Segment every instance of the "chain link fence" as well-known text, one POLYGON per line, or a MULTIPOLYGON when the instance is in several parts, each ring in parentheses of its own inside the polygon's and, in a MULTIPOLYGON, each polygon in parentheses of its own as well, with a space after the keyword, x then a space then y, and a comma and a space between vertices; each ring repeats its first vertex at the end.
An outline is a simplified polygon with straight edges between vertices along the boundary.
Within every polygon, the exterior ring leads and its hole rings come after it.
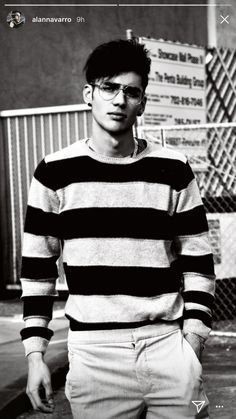
POLYGON ((150 141, 156 141, 167 147, 175 148, 186 155, 195 173, 208 218, 210 240, 214 257, 216 276, 216 297, 214 307, 214 329, 225 327, 224 330, 236 330, 236 123, 225 123, 223 124, 211 124, 192 126, 156 127, 157 128, 138 127, 139 135, 146 137, 150 141))

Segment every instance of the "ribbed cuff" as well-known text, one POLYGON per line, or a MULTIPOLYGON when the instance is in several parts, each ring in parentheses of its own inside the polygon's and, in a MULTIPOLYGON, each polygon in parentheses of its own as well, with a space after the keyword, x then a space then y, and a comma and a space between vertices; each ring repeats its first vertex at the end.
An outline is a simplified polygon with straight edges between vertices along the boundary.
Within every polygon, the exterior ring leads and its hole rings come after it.
POLYGON ((30 353, 35 352, 40 352, 45 353, 50 340, 54 333, 52 330, 45 327, 40 327, 34 326, 32 327, 27 327, 21 330, 20 332, 24 346, 25 350, 25 356, 28 356, 30 353))
POLYGON ((50 340, 54 333, 51 329, 45 327, 35 326, 30 326, 32 327, 27 327, 21 330, 20 332, 22 340, 23 341, 31 337, 40 337, 50 341, 50 340))
POLYGON ((188 333, 193 333, 199 336, 205 340, 207 339, 211 330, 211 328, 207 327, 203 322, 197 319, 185 319, 183 325, 183 333, 184 335, 188 333))
POLYGON ((207 312, 202 310, 196 309, 185 309, 183 315, 183 316, 185 320, 190 319, 195 319, 201 321, 207 328, 211 328, 212 320, 212 316, 207 312))
POLYGON ((43 338, 36 336, 35 337, 31 337, 27 339, 24 340, 23 343, 25 350, 25 356, 28 356, 30 353, 35 352, 40 352, 44 355, 46 351, 49 343, 49 341, 43 338))

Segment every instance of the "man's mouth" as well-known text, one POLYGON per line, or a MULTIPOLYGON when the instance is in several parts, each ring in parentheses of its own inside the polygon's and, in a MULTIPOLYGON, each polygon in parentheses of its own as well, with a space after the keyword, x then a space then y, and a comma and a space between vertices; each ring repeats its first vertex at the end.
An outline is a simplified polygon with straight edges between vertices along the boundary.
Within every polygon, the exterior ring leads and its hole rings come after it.
POLYGON ((122 120, 126 118, 127 117, 126 114, 119 112, 109 112, 108 115, 113 119, 118 120, 122 120))

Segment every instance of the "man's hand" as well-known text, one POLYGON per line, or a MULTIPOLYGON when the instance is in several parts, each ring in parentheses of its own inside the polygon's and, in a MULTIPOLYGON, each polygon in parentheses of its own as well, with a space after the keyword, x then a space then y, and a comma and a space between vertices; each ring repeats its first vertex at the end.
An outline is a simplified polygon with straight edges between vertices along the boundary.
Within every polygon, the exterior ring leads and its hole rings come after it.
POLYGON ((184 336, 184 337, 192 347, 196 354, 200 362, 201 362, 202 354, 204 347, 204 342, 203 338, 194 333, 186 333, 184 336))
POLYGON ((31 402, 34 409, 39 410, 46 413, 52 413, 54 408, 53 395, 51 384, 51 379, 50 372, 46 364, 43 359, 43 354, 39 352, 33 352, 28 355, 28 379, 26 392, 31 402), (42 400, 40 396, 40 388, 44 388, 45 392, 46 400, 42 400))

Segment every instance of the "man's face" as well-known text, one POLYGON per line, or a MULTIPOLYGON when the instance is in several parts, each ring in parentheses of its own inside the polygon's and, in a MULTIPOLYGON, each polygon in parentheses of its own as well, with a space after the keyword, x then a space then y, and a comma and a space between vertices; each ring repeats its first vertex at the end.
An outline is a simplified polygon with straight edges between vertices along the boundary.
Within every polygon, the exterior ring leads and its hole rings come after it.
MULTIPOLYGON (((124 133, 130 130, 136 119, 136 115, 141 115, 144 110, 146 100, 143 96, 141 103, 133 103, 121 89, 115 97, 109 100, 104 99, 101 94, 98 86, 85 85, 84 96, 86 103, 90 102, 92 105, 92 112, 95 125, 99 126, 99 128, 109 133, 118 134, 124 133)), ((96 85, 106 82, 115 83, 127 86, 133 86, 143 90, 141 82, 141 76, 140 76, 134 72, 130 72, 126 73, 122 73, 116 76, 96 81, 96 85)))
POLYGON ((18 13, 16 13, 14 18, 17 23, 20 21, 20 14, 18 13))

